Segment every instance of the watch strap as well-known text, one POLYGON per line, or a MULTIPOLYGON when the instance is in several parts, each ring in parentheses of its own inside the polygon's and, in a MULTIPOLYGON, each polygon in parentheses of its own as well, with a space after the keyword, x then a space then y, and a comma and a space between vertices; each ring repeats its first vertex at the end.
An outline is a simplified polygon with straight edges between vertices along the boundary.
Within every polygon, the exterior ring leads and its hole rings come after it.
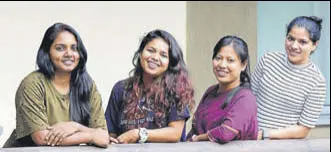
POLYGON ((263 129, 262 139, 265 140, 269 139, 269 130, 267 129, 263 129))

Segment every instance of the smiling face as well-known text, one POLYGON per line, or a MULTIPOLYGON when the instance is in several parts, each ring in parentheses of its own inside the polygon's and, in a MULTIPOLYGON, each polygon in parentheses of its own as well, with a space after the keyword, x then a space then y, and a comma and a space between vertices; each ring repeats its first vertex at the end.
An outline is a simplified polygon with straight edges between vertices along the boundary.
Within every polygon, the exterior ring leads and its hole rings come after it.
POLYGON ((307 63, 309 60, 310 55, 316 48, 317 41, 316 43, 314 43, 310 40, 308 31, 304 28, 298 27, 299 26, 294 26, 288 34, 285 41, 285 47, 288 57, 289 60, 292 64, 299 65, 307 63))
POLYGON ((140 55, 140 63, 142 68, 144 72, 144 77, 150 77, 154 78, 161 75, 162 74, 168 69, 169 61, 169 45, 161 38, 156 38, 147 43, 140 55))
POLYGON ((71 33, 67 31, 62 31, 64 32, 60 32, 54 41, 50 48, 50 58, 52 62, 55 67, 55 72, 58 73, 71 73, 77 66, 79 62, 80 56, 77 47, 77 42, 74 35, 71 33))
POLYGON ((223 89, 221 90, 228 90, 240 85, 240 75, 241 71, 245 70, 246 64, 242 64, 242 63, 238 55, 233 48, 232 45, 228 45, 221 48, 217 54, 212 61, 213 69, 214 74, 220 85, 223 89))

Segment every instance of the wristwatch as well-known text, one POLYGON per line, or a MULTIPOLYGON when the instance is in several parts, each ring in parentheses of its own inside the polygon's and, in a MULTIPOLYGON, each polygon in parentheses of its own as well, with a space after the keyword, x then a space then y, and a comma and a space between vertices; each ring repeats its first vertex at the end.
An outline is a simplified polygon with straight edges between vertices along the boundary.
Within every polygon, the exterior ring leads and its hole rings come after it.
POLYGON ((139 141, 137 142, 141 143, 145 143, 147 141, 148 137, 148 133, 146 128, 139 128, 139 141))
POLYGON ((265 140, 269 139, 269 131, 266 129, 262 129, 263 133, 262 134, 262 139, 265 140))

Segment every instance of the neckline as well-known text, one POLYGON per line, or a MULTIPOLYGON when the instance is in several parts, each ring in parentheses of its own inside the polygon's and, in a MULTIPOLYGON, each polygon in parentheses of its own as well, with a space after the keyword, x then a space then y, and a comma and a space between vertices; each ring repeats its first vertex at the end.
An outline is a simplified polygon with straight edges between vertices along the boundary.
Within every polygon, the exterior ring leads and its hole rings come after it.
POLYGON ((312 63, 311 59, 309 58, 308 62, 303 64, 297 65, 290 62, 288 58, 288 56, 286 53, 285 57, 285 61, 287 65, 291 68, 296 69, 303 69, 311 65, 312 63))
POLYGON ((231 89, 231 90, 226 91, 222 92, 218 92, 219 88, 219 84, 217 84, 217 86, 213 89, 215 90, 211 91, 211 93, 214 97, 225 96, 226 95, 234 89, 238 87, 240 86, 238 86, 236 87, 231 89))
POLYGON ((229 90, 221 92, 220 90, 220 92, 218 91, 220 87, 219 88, 219 84, 217 84, 217 85, 214 92, 216 94, 227 94, 238 87, 240 87, 240 84, 237 86, 229 90))
POLYGON ((61 94, 56 88, 53 84, 51 80, 49 79, 47 79, 50 86, 51 86, 52 90, 54 90, 55 93, 59 96, 63 98, 63 99, 69 97, 70 91, 69 92, 65 94, 61 94))

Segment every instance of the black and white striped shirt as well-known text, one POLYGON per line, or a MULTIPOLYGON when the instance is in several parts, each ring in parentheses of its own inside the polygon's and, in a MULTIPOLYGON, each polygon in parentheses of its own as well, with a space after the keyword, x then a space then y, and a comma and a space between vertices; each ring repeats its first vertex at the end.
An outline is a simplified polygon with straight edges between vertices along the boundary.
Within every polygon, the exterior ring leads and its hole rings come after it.
POLYGON ((315 126, 323 107, 323 105, 326 99, 326 82, 324 77, 316 65, 309 60, 308 64, 298 65, 291 64, 288 60, 286 53, 276 52, 267 52, 261 59, 255 69, 252 79, 252 89, 254 94, 257 98, 258 108, 258 116, 259 128, 273 128, 271 129, 283 128, 291 125, 300 124, 312 128, 315 126))

